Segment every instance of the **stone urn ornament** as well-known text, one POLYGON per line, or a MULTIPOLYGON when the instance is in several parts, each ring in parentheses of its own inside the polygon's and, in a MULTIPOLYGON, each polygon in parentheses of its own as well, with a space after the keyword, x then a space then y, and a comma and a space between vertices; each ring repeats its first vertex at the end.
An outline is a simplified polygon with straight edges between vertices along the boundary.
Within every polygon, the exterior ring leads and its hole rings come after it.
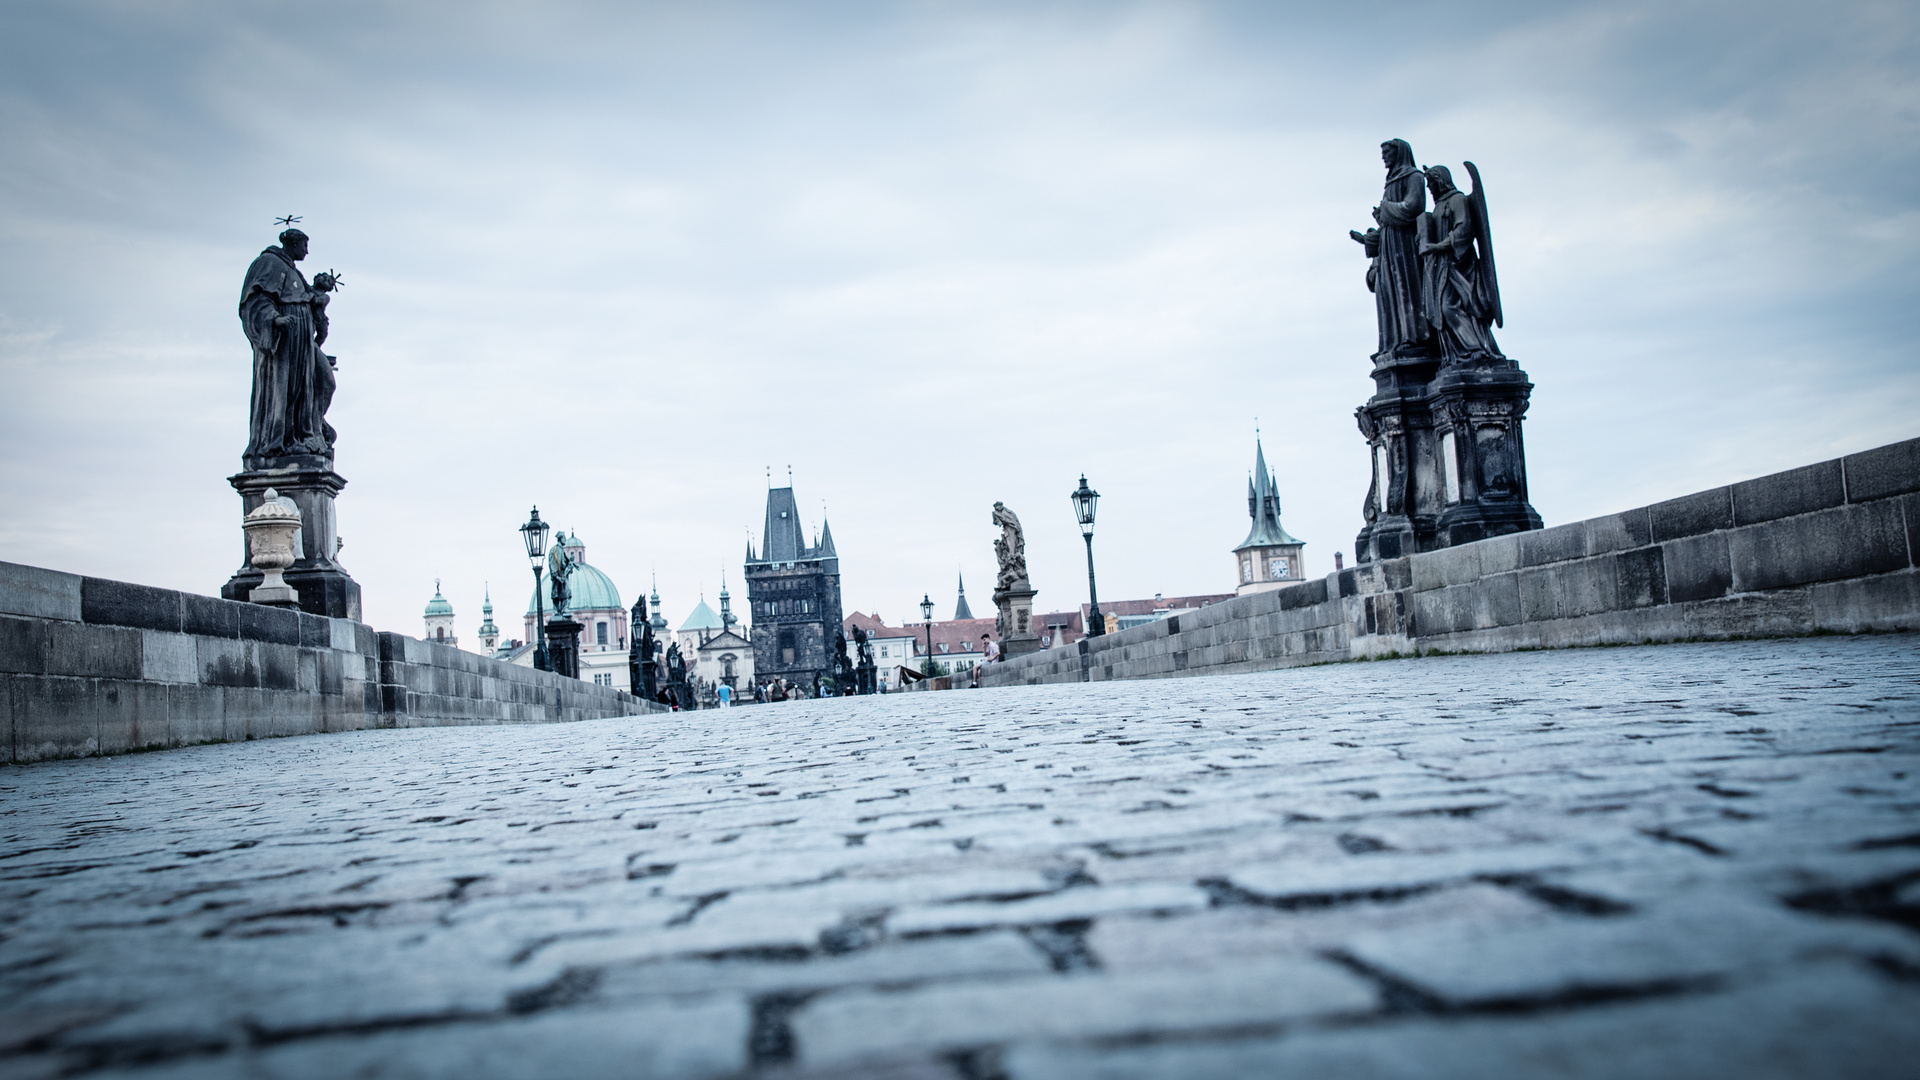
POLYGON ((264 573, 263 583, 249 591, 250 602, 278 607, 299 608, 297 591, 287 584, 281 574, 299 558, 295 540, 302 524, 299 512, 282 504, 275 489, 269 488, 264 493, 263 503, 244 517, 243 526, 248 538, 251 565, 264 573))

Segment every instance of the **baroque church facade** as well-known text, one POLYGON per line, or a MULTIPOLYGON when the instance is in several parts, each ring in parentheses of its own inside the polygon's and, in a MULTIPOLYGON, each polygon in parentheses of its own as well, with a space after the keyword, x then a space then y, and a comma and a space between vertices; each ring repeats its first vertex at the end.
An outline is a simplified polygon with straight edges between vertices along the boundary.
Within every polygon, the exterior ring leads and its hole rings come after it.
POLYGON ((792 486, 769 489, 759 553, 748 543, 745 571, 753 631, 751 638, 754 678, 761 682, 784 678, 814 691, 820 678, 834 675, 835 637, 843 624, 839 565, 829 526, 824 522, 815 543, 808 545, 792 486))

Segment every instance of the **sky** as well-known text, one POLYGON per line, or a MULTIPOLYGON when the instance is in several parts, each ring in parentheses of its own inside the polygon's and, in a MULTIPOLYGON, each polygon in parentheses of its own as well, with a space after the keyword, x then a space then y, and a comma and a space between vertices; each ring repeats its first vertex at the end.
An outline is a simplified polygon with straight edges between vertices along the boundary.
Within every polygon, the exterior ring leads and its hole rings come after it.
POLYGON ((1093 549, 1106 599, 1231 592, 1257 426, 1310 575, 1326 574, 1360 527, 1369 461, 1352 413, 1372 393, 1373 307, 1353 241, 1381 192, 1380 141, 1405 137, 1422 165, 1477 162, 1485 181, 1507 321, 1498 339, 1536 383, 1525 431, 1532 502, 1549 525, 1581 519, 1920 435, 1920 12, 1911 3, 1048 3, 180 3, 0 2, 0 560, 212 594, 241 563, 240 500, 227 483, 245 443, 251 361, 235 312, 245 267, 293 213, 313 239, 306 271, 337 267, 346 285, 331 303, 342 554, 374 627, 417 634, 437 578, 469 643, 488 587, 513 637, 532 584, 517 529, 530 509, 580 537, 630 605, 654 574, 671 623, 739 577, 770 483, 792 482, 809 530, 831 519, 847 609, 912 620, 924 594, 950 615, 961 572, 976 615, 989 612, 996 499, 1023 519, 1037 610, 1069 609, 1086 599, 1085 553, 1067 496, 1083 473, 1102 496, 1093 549))

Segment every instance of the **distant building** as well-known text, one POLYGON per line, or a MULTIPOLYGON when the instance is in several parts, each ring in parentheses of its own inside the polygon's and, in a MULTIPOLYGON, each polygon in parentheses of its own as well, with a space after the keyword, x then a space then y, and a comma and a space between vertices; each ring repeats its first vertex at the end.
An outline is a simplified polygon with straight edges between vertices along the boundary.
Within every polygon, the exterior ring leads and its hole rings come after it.
POLYGON ((965 596, 963 575, 959 575, 958 588, 958 597, 954 620, 970 620, 974 618, 965 596))
POLYGON ((424 639, 457 647, 458 638, 455 634, 455 615, 449 602, 441 594, 440 580, 436 579, 434 595, 425 608, 423 615, 425 628, 424 639))
POLYGON ((829 528, 825 520, 815 544, 807 544, 792 487, 769 489, 759 554, 748 544, 745 571, 752 622, 755 677, 762 682, 781 677, 812 689, 819 678, 833 675, 833 637, 842 625, 839 563, 829 528))
POLYGON ((1275 479, 1265 463, 1263 450, 1257 437, 1255 472, 1248 485, 1248 504, 1252 527, 1246 539, 1234 549, 1238 574, 1237 595, 1276 589, 1305 578, 1302 562, 1303 543, 1287 534, 1280 522, 1280 500, 1275 479))
MULTIPOLYGON (((1160 595, 1144 600, 1101 601, 1101 609, 1107 633, 1167 618, 1171 615, 1200 608, 1232 598, 1236 593, 1198 595, 1168 598, 1160 595)), ((1073 643, 1086 636, 1085 629, 1088 619, 1088 605, 1082 604, 1075 610, 1034 615, 1034 629, 1040 638, 1042 649, 1073 643)))
MULTIPOLYGON (((579 678, 600 685, 627 688, 630 682, 627 665, 628 613, 613 582, 607 575, 584 561, 585 545, 578 535, 561 533, 556 538, 575 564, 568 578, 570 617, 583 626, 580 639, 579 678)), ((528 642, 538 641, 537 617, 554 618, 549 595, 530 596, 524 621, 528 642)), ((512 662, 532 665, 531 648, 513 657, 512 662)), ((545 592, 550 587, 543 578, 540 588, 545 592)))
POLYGON ((847 616, 843 623, 843 630, 849 642, 849 656, 856 660, 853 630, 857 627, 867 632, 872 647, 881 688, 886 691, 897 690, 896 671, 900 666, 911 666, 918 649, 914 632, 905 628, 888 627, 878 615, 869 616, 857 611, 847 616))
POLYGON ((500 637, 500 632, 493 618, 493 607, 490 600, 490 587, 487 587, 484 594, 483 613, 483 622, 476 632, 483 654, 491 656, 495 653, 500 637))
MULTIPOLYGON (((996 635, 996 618, 935 621, 931 626, 932 658, 941 664, 949 674, 959 674, 985 662, 983 635, 990 637, 996 635)), ((907 623, 904 629, 910 634, 914 653, 907 666, 920 670, 926 656, 929 623, 907 623)))

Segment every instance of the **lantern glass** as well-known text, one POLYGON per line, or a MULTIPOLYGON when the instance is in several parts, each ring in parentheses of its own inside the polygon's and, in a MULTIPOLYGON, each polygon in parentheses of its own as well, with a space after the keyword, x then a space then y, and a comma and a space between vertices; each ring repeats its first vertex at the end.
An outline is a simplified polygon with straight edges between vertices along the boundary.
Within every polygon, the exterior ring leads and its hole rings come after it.
POLYGON ((1080 478, 1079 488, 1070 494, 1077 520, 1084 533, 1090 533, 1094 523, 1097 505, 1098 493, 1089 487, 1085 475, 1080 478))
POLYGON ((924 621, 930 622, 933 611, 934 605, 930 598, 930 594, 923 594, 923 600, 920 605, 924 621))
POLYGON ((530 520, 520 527, 529 559, 537 564, 545 553, 550 530, 550 526, 539 518, 537 506, 533 508, 530 520))

